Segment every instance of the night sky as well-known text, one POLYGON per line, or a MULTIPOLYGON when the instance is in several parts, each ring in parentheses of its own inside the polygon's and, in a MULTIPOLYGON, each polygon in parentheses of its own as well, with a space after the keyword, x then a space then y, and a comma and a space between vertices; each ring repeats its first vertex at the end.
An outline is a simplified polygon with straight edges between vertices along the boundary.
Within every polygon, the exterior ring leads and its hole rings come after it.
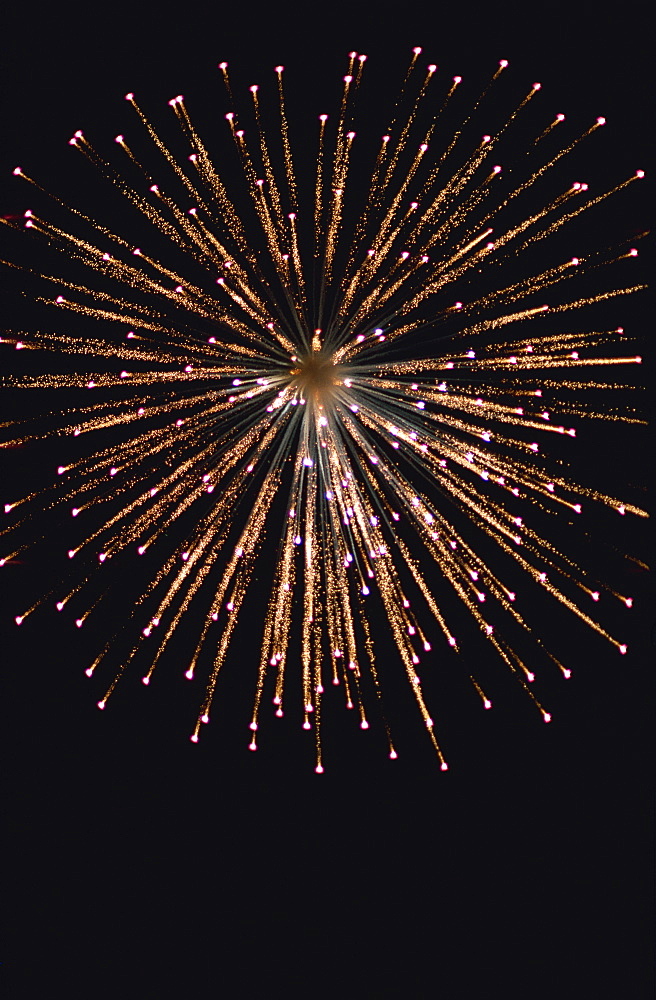
MULTIPOLYGON (((257 755, 247 751, 252 668, 257 656, 257 600, 237 641, 224 692, 198 747, 188 741, 195 707, 177 666, 148 691, 130 677, 103 715, 94 706, 102 688, 82 673, 121 604, 118 594, 85 635, 47 609, 16 630, 12 617, 57 580, 62 544, 47 520, 40 552, 3 569, 0 635, 4 649, 5 767, 5 908, 9 919, 0 957, 7 998, 180 997, 412 1000, 534 997, 639 999, 650 996, 651 668, 654 656, 653 591, 638 566, 621 558, 624 550, 647 561, 652 538, 644 520, 623 518, 614 539, 608 518, 591 516, 590 537, 582 546, 566 523, 552 537, 636 598, 632 612, 598 614, 631 647, 627 656, 536 603, 536 630, 567 653, 574 677, 545 687, 554 721, 546 727, 531 704, 508 686, 490 713, 460 684, 446 677, 437 688, 434 715, 451 770, 441 774, 417 713, 398 696, 398 761, 388 761, 384 741, 360 730, 340 706, 326 706, 326 774, 315 776, 311 740, 291 715, 267 730, 257 755)), ((30 206, 31 193, 10 174, 17 163, 53 190, 70 185, 68 137, 79 127, 101 142, 120 131, 130 115, 122 95, 132 89, 153 119, 165 118, 167 100, 180 92, 205 134, 227 111, 216 63, 227 59, 238 85, 273 83, 272 67, 281 62, 298 119, 336 110, 336 87, 350 50, 367 53, 382 99, 389 100, 415 45, 449 74, 489 74, 501 57, 527 86, 540 79, 550 108, 584 122, 603 114, 609 123, 599 162, 587 160, 590 181, 626 176, 645 164, 650 63, 645 4, 617 5, 605 14, 593 3, 442 5, 435 3, 202 4, 193 0, 172 9, 120 1, 114 4, 15 9, 1 14, 0 121, 0 214, 20 215, 30 206)), ((646 434, 614 427, 576 443, 579 478, 647 504, 646 434)), ((36 481, 34 462, 57 461, 52 449, 2 455, 9 501, 36 481)), ((641 197, 609 210, 609 243, 634 238, 646 227, 646 185, 641 197)), ((648 333, 645 305, 623 303, 619 311, 633 334, 648 333)), ((2 295, 11 325, 25 322, 13 278, 2 295)))

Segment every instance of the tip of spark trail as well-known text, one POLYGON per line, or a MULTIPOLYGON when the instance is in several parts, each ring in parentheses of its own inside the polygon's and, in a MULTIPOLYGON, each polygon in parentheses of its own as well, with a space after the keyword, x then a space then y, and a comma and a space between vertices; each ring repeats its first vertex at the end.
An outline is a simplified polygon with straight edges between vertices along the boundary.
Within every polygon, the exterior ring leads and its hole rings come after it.
POLYGON ((322 765, 318 764, 315 768, 315 773, 320 774, 324 773, 324 769, 322 765))
POLYGON ((449 768, 447 763, 444 761, 443 760, 440 767, 441 771, 448 771, 449 768))

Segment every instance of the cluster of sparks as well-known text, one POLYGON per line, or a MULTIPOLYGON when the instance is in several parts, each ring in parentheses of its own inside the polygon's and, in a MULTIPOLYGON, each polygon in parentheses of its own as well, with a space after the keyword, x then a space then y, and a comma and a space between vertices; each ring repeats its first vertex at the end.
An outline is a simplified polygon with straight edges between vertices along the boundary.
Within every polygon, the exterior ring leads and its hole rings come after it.
MULTIPOLYGON (((38 331, 3 336, 8 347, 100 359, 98 372, 12 377, 8 385, 28 389, 93 390, 88 405, 61 413, 55 430, 19 425, 8 445, 52 434, 77 437, 115 429, 117 440, 59 465, 55 496, 74 517, 93 505, 109 511, 67 556, 84 571, 55 601, 59 611, 73 605, 81 628, 98 602, 85 603, 85 585, 108 564, 159 547, 158 569, 120 629, 134 638, 120 669, 111 665, 112 636, 86 673, 109 677, 98 705, 103 708, 146 638, 156 642, 143 683, 150 684, 161 656, 193 605, 204 623, 183 670, 204 688, 192 741, 208 721, 220 674, 262 556, 265 535, 279 539, 257 668, 250 673, 254 687, 250 747, 254 750, 264 704, 281 717, 293 683, 302 685, 301 724, 315 734, 317 773, 323 770, 321 720, 324 689, 335 684, 365 730, 370 725, 369 691, 392 758, 397 754, 385 712, 368 602, 379 601, 419 712, 443 769, 447 768, 417 669, 422 657, 429 672, 460 650, 438 591, 447 582, 481 633, 548 723, 550 714, 532 691, 533 671, 503 637, 503 617, 532 637, 520 600, 490 563, 490 545, 622 653, 627 651, 590 613, 600 589, 531 522, 530 512, 579 514, 588 498, 625 514, 644 511, 555 474, 540 454, 548 434, 575 436, 572 418, 635 419, 596 412, 584 402, 557 407, 557 391, 598 387, 579 368, 640 363, 620 350, 623 330, 540 330, 541 318, 639 290, 634 285, 545 305, 549 290, 600 264, 599 257, 569 259, 477 295, 474 277, 526 251, 637 178, 642 171, 594 197, 584 183, 571 183, 538 209, 499 229, 497 217, 516 198, 533 192, 556 163, 605 122, 600 118, 499 199, 495 147, 524 115, 541 86, 534 83, 500 128, 463 154, 458 134, 441 141, 439 116, 456 97, 461 77, 442 82, 434 64, 422 72, 416 48, 403 86, 411 110, 391 123, 370 170, 371 183, 352 227, 347 224, 348 175, 357 142, 351 123, 367 57, 350 53, 335 129, 325 113, 319 116, 311 220, 302 230, 303 208, 285 110, 282 67, 275 67, 278 95, 272 124, 260 108, 257 85, 251 86, 251 143, 233 110, 225 116, 251 204, 251 222, 236 204, 189 117, 182 95, 169 101, 189 149, 187 162, 175 158, 131 95, 125 95, 171 179, 157 183, 122 134, 115 141, 142 183, 134 185, 78 131, 70 141, 156 230, 193 264, 193 281, 74 207, 69 209, 72 232, 28 211, 22 225, 103 282, 50 277, 57 287, 41 301, 96 322, 83 335, 38 331), (198 512, 185 545, 170 547, 166 529, 193 509, 198 512), (432 98, 436 105, 428 127, 418 112, 432 98), (468 300, 454 301, 455 287, 467 289, 468 300), (412 342, 423 330, 425 349, 412 342), (477 533, 489 539, 481 553, 477 533)), ((5 505, 25 518, 44 501, 39 492, 5 505)), ((560 114, 536 131, 531 143, 543 143, 565 118, 560 114)), ((467 120, 471 119, 508 64, 502 60, 467 120)), ((470 679, 486 710, 492 702, 476 676, 470 679)), ((604 264, 638 253, 630 247, 605 256, 604 264)), ((232 102, 227 63, 218 66, 232 102)), ((17 167, 16 176, 39 189, 37 182, 17 167)), ((20 625, 39 602, 15 619, 20 625)), ((565 678, 571 671, 551 657, 565 678)))

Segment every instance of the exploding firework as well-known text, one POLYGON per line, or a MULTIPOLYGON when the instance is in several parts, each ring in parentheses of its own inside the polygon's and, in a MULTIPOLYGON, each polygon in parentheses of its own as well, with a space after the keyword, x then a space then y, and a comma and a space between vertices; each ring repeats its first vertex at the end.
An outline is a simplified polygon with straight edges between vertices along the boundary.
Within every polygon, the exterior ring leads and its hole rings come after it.
MULTIPOLYGON (((24 522, 33 510, 61 507, 89 529, 68 552, 70 578, 15 619, 19 625, 45 600, 72 612, 79 629, 147 551, 155 568, 133 606, 86 671, 104 682, 98 708, 104 709, 130 663, 146 659, 145 686, 185 621, 202 622, 182 669, 203 691, 192 741, 200 739, 240 615, 263 630, 259 666, 243 679, 254 686, 250 747, 256 749, 260 715, 271 703, 278 718, 298 694, 299 722, 315 734, 317 772, 322 772, 321 718, 324 695, 333 684, 364 730, 372 723, 386 733, 389 757, 397 757, 374 649, 381 614, 441 768, 447 768, 417 665, 429 676, 453 657, 485 709, 491 708, 490 692, 462 655, 462 629, 490 646, 547 723, 551 715, 532 691, 533 666, 511 637, 535 643, 547 663, 568 677, 571 670, 546 650, 522 606, 522 593, 540 589, 624 653, 627 649, 593 615, 602 587, 549 537, 553 517, 582 514, 582 501, 609 506, 621 514, 644 514, 628 501, 579 485, 548 452, 554 437, 572 438, 581 417, 639 422, 634 415, 587 400, 609 383, 591 381, 590 369, 637 364, 620 329, 581 329, 581 309, 642 288, 621 280, 600 290, 593 280, 602 267, 638 254, 628 246, 573 257, 562 249, 581 216, 643 175, 641 170, 600 194, 558 174, 568 155, 605 124, 602 118, 560 144, 565 115, 534 114, 540 85, 532 84, 486 135, 481 127, 508 63, 503 59, 454 132, 442 127, 459 99, 461 77, 444 81, 434 64, 423 69, 415 48, 392 122, 374 147, 366 136, 358 168, 354 111, 367 57, 350 53, 336 116, 319 115, 316 133, 295 150, 287 124, 282 67, 276 67, 277 95, 270 111, 253 84, 243 117, 236 112, 226 62, 219 65, 230 103, 224 126, 238 168, 219 169, 178 96, 169 101, 186 152, 174 155, 129 92, 125 98, 140 122, 141 137, 116 136, 115 152, 105 157, 80 131, 69 142, 110 184, 134 218, 138 241, 119 235, 120 205, 111 226, 54 197, 51 218, 27 210, 23 226, 62 258, 39 301, 59 313, 59 330, 6 334, 6 346, 77 359, 74 372, 10 377, 8 387, 63 393, 64 410, 14 424, 6 445, 59 436, 60 464, 51 486, 5 505, 24 522), (496 156, 506 145, 519 150, 513 184, 506 184, 496 156), (257 575, 272 567, 265 614, 257 614, 257 575), (313 171, 294 169, 312 142, 313 171), (117 668, 116 649, 128 647, 117 668)), ((43 192, 32 176, 17 167, 14 175, 43 192)), ((19 555, 22 545, 7 549, 3 564, 19 555)))

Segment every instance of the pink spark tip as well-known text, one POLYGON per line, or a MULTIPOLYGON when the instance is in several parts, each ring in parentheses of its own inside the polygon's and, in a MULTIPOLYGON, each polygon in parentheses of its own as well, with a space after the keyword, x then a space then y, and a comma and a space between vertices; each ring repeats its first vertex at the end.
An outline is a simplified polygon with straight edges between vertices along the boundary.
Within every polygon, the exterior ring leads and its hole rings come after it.
POLYGON ((640 178, 644 178, 645 174, 644 170, 640 169, 636 171, 636 177, 640 178))
POLYGON ((195 733, 191 735, 190 740, 192 742, 197 743, 199 739, 198 735, 195 733))
POLYGON ((421 54, 422 50, 422 48, 417 46, 413 48, 413 52, 416 56, 417 55, 421 54))
POLYGON ((142 683, 143 685, 148 686, 150 682, 150 678, 148 676, 144 676, 143 678, 142 676, 142 683))
POLYGON ((319 120, 322 122, 324 122, 328 120, 328 115, 326 114, 323 114, 319 115, 319 120))
POLYGON ((551 714, 547 712, 543 712, 543 720, 546 724, 547 723, 551 722, 552 716, 551 718, 551 714))
POLYGON ((365 720, 363 720, 360 725, 361 729, 365 730, 369 728, 369 723, 365 720))
POLYGON ((428 67, 428 72, 431 74, 435 73, 437 69, 437 65, 435 64, 430 64, 428 67))
POLYGON ((560 113, 556 115, 556 120, 560 122, 561 121, 565 120, 565 116, 566 117, 563 113, 560 113))
POLYGON ((618 647, 621 654, 626 654, 627 650, 627 645, 623 644, 618 647))
POLYGON ((315 768, 315 773, 320 774, 324 772, 324 769, 322 765, 318 764, 315 768))
POLYGON ((278 74, 282 73, 284 70, 284 66, 280 65, 276 66, 274 71, 278 74))
POLYGON ((133 101, 135 95, 131 92, 129 92, 125 94, 125 100, 129 101, 133 101))
POLYGON ((21 625, 23 621, 23 617, 21 616, 16 616, 15 619, 15 621, 17 625, 21 625))
POLYGON ((462 81, 462 77, 460 76, 454 76, 453 79, 454 83, 458 84, 462 81))
POLYGON ((97 707, 101 710, 104 710, 106 704, 104 700, 102 700, 97 703, 97 707))
POLYGON ((12 170, 13 175, 18 176, 22 175, 22 169, 19 167, 17 167, 12 170))
POLYGON ((538 82, 533 84, 533 90, 536 91, 540 90, 541 88, 541 83, 538 82))
POLYGON ((124 142, 124 136, 122 135, 117 135, 115 138, 115 142, 119 144, 123 144, 124 142))
POLYGON ((249 88, 249 90, 253 93, 257 93, 258 89, 258 85, 251 85, 249 88))
POLYGON ((499 66, 503 68, 505 68, 509 65, 508 60, 504 59, 503 59, 499 61, 499 66))
POLYGON ((221 70, 225 70, 228 66, 228 63, 224 61, 220 63, 219 62, 218 66, 221 70))
POLYGON ((484 701, 484 708, 487 710, 491 709, 492 705, 491 701, 490 701, 486 698, 484 701))
POLYGON ((191 680, 193 679, 193 671, 194 670, 190 669, 185 672, 185 675, 186 679, 191 680))
POLYGON ((629 252, 629 256, 634 257, 638 256, 638 251, 636 248, 632 248, 629 252))
POLYGON ((444 760, 441 764, 441 768, 440 766, 441 771, 447 771, 448 769, 448 765, 444 760))
POLYGON ((596 120, 596 124, 600 126, 605 124, 606 123, 606 119, 602 116, 603 117, 598 117, 596 120))

